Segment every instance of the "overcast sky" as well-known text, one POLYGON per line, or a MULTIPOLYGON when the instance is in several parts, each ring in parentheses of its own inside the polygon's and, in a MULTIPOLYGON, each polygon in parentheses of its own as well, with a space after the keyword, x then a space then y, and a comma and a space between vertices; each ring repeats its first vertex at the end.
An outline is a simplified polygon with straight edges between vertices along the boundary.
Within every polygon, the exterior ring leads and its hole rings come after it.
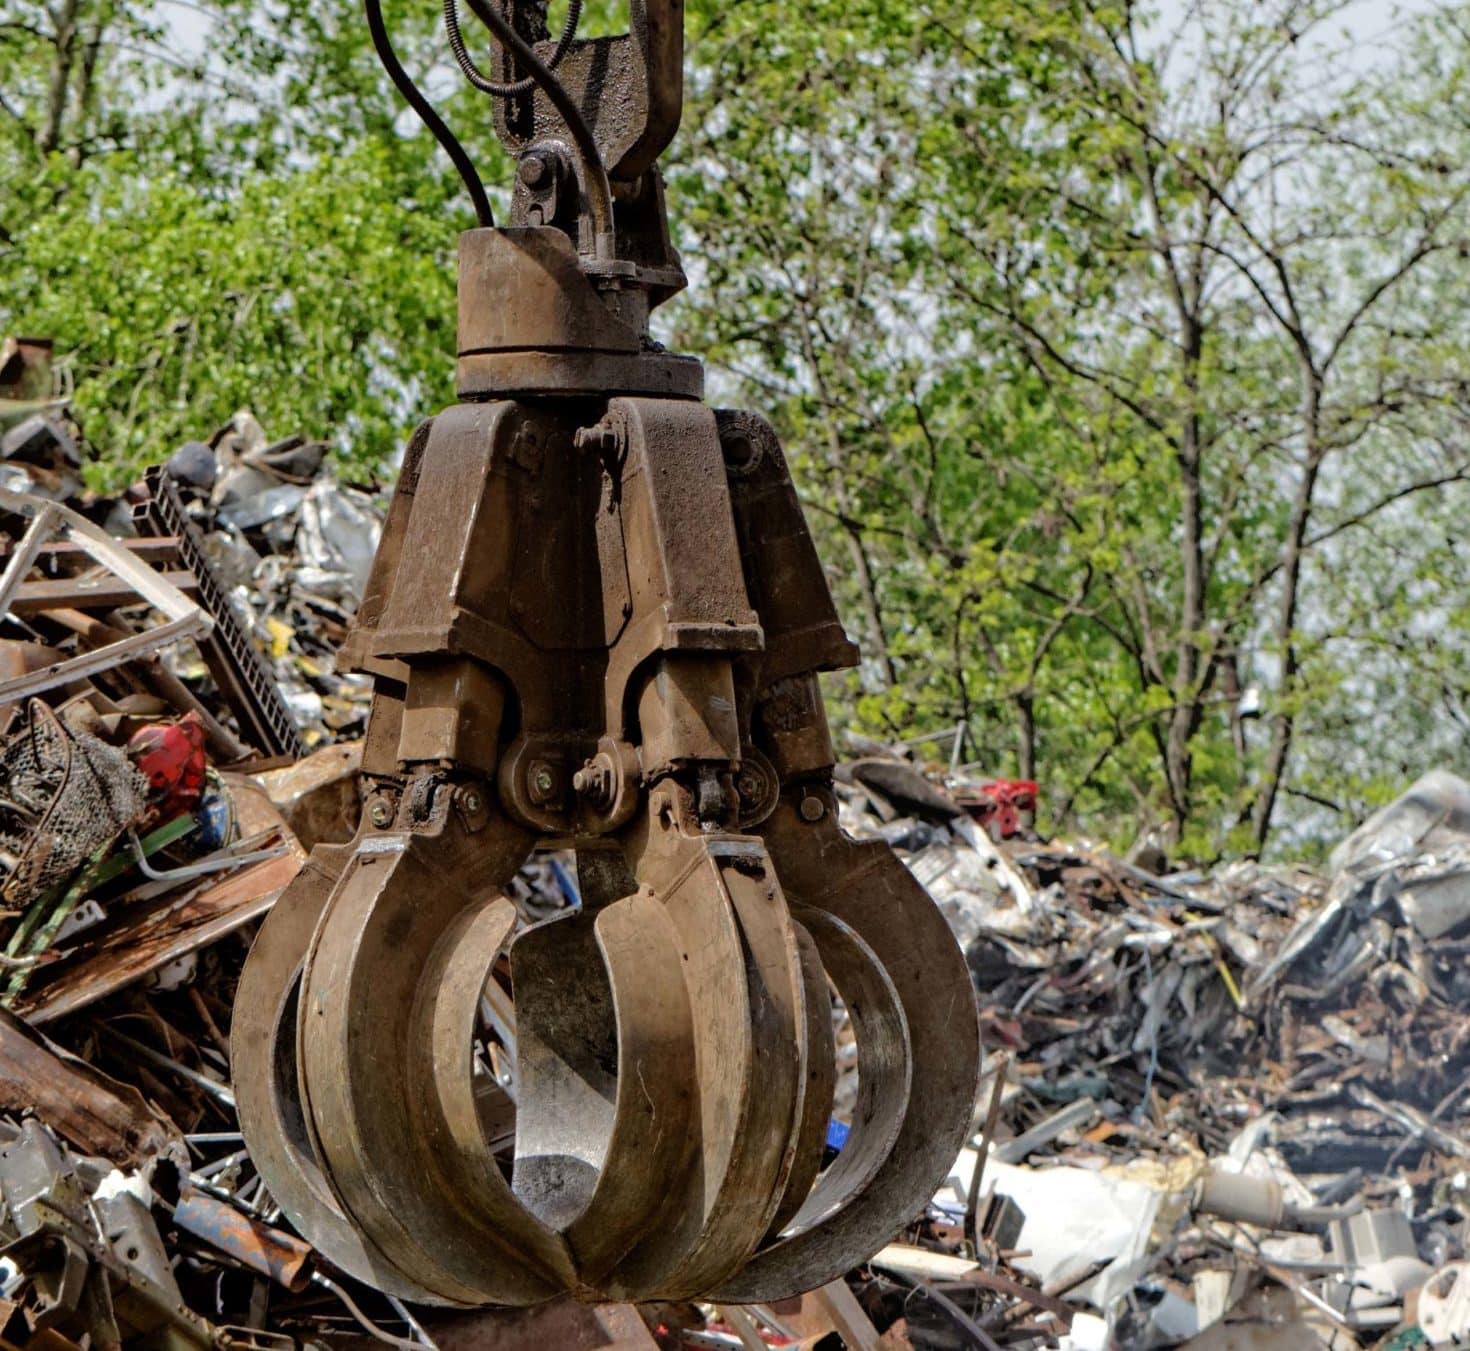
MULTIPOLYGON (((1330 30, 1333 36, 1350 36, 1363 60, 1371 62, 1377 54, 1386 51, 1398 14, 1430 11, 1445 0, 1356 0, 1330 30)), ((172 35, 180 47, 192 54, 202 46, 210 25, 204 11, 183 0, 168 5, 172 35)), ((1155 0, 1166 28, 1174 23, 1188 11, 1191 0, 1155 0)), ((1252 6, 1260 0, 1235 0, 1239 5, 1252 6)))
MULTIPOLYGON (((1373 52, 1384 50, 1395 26, 1397 16, 1430 11, 1439 6, 1443 0, 1355 0, 1334 24, 1326 27, 1336 36, 1349 36, 1370 60, 1373 52)), ((1178 21, 1188 10, 1191 0, 1154 0, 1167 26, 1178 21)), ((1259 0, 1234 0, 1243 7, 1250 8, 1257 4, 1259 0)))

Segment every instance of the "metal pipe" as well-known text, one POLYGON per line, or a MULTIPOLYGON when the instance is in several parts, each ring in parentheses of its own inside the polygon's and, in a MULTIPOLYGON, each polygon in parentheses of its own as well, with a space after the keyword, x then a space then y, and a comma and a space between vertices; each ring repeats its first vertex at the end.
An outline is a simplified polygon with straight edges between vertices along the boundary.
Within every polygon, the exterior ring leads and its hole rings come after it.
POLYGON ((466 151, 399 62, 385 25, 379 0, 363 0, 373 43, 380 61, 401 95, 439 142, 458 172, 469 194, 480 226, 490 228, 494 226, 494 216, 481 179, 466 151))
POLYGON ((100 1029, 103 1033, 159 1067, 168 1069, 198 1087, 224 1105, 233 1110, 236 1105, 234 1096, 229 1087, 153 1049, 106 1024, 102 1024, 100 1029))
POLYGON ((248 1217, 232 1206, 203 1193, 191 1190, 182 1197, 173 1212, 174 1221, 184 1230, 232 1257, 245 1266, 271 1278, 288 1289, 297 1292, 305 1288, 312 1276, 307 1267, 314 1250, 300 1239, 248 1217))
POLYGON ((370 1319, 361 1309, 342 1286, 319 1272, 311 1274, 311 1281, 331 1291, 343 1304, 354 1319, 377 1340, 406 1351, 424 1351, 425 1347, 435 1347, 431 1340, 419 1341, 402 1338, 388 1332, 370 1319))
POLYGON ((275 859, 288 852, 284 845, 272 849, 241 854, 219 853, 193 863, 170 869, 155 869, 149 862, 135 831, 130 829, 127 836, 138 869, 146 877, 153 881, 177 882, 275 859))

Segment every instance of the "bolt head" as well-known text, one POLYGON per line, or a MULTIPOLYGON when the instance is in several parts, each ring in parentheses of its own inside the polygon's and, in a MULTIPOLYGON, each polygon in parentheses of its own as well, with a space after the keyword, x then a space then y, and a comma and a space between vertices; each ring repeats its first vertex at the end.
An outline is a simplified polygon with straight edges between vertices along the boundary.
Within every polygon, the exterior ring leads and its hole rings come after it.
POLYGON ((545 760, 532 761, 528 768, 526 781, 528 794, 532 802, 538 806, 545 806, 554 802, 561 792, 561 777, 555 765, 545 760))
POLYGON ((575 449, 604 454, 613 454, 618 450, 621 438, 617 429, 603 422, 593 426, 578 429, 574 434, 573 440, 575 449))
POLYGON ((518 175, 522 183, 528 188, 535 189, 546 185, 550 180, 552 172, 551 166, 542 155, 530 154, 521 159, 518 168, 518 175))
POLYGON ((800 814, 804 820, 810 823, 814 823, 822 819, 826 810, 825 805, 820 798, 815 795, 807 795, 802 799, 799 809, 800 814))
POLYGON ((613 761, 604 753, 600 753, 585 763, 573 777, 573 788, 596 809, 605 810, 613 805, 616 789, 617 776, 613 761))
POLYGON ((373 801, 369 809, 369 821, 376 828, 382 829, 391 824, 393 819, 393 809, 387 800, 379 798, 373 801))
POLYGON ((478 813, 484 806, 483 797, 478 789, 470 787, 463 790, 461 802, 465 811, 472 814, 478 813))

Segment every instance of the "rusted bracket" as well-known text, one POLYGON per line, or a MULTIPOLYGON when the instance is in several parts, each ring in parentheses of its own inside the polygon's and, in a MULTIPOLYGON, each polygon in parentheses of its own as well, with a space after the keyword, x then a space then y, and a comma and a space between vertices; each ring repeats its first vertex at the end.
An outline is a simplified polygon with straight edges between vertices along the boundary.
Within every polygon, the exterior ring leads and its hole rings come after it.
MULTIPOLYGON (((572 42, 554 72, 574 104, 583 111, 611 179, 633 183, 651 167, 678 131, 683 101, 683 0, 628 0, 629 31, 625 34, 572 42)), ((496 103, 495 130, 508 150, 519 155, 538 140, 570 137, 566 120, 542 88, 496 103)), ((499 60, 503 77, 520 75, 515 59, 502 51, 499 60)), ((471 7, 486 25, 490 23, 486 11, 499 0, 471 0, 471 7)), ((549 40, 535 45, 537 54, 548 60, 558 44, 549 40)))

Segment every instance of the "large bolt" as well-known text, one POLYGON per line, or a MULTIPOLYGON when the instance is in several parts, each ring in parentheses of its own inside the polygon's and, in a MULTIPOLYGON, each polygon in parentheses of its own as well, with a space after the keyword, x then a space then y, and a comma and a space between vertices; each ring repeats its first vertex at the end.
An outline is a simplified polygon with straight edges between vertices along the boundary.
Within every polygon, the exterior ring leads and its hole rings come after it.
POLYGON ((745 802, 753 804, 759 801, 764 791, 764 783, 761 776, 752 769, 743 769, 737 777, 736 786, 738 794, 745 802))
POLYGON ((728 466, 736 471, 751 468, 758 461, 758 454, 749 436, 742 431, 731 431, 721 439, 721 448, 724 459, 728 466))
POLYGON ((600 753, 595 757, 590 759, 573 775, 573 788, 596 809, 604 810, 612 806, 615 794, 615 775, 611 759, 604 753, 600 753))
POLYGON ((395 816, 391 805, 385 798, 376 798, 369 807, 369 820, 373 827, 380 829, 387 828, 392 822, 395 816))
POLYGON ((461 791, 459 801, 464 811, 471 815, 479 813, 484 805, 483 797, 479 789, 472 786, 466 786, 461 791))
POLYGON ((532 761, 528 771, 528 792, 533 804, 540 806, 549 805, 560 796, 561 776, 556 766, 545 760, 532 761))
POLYGON ((573 441, 576 449, 585 451, 589 450, 608 455, 616 453, 620 446, 621 436, 617 429, 605 423, 600 423, 591 427, 580 428, 574 434, 573 441))
POLYGON ((543 155, 531 154, 521 159, 518 168, 518 175, 522 183, 529 189, 536 189, 548 184, 552 176, 552 166, 543 155))
POLYGON ((813 794, 805 795, 800 803, 799 812, 803 819, 809 823, 814 823, 821 820, 825 814, 826 808, 821 798, 813 794))

